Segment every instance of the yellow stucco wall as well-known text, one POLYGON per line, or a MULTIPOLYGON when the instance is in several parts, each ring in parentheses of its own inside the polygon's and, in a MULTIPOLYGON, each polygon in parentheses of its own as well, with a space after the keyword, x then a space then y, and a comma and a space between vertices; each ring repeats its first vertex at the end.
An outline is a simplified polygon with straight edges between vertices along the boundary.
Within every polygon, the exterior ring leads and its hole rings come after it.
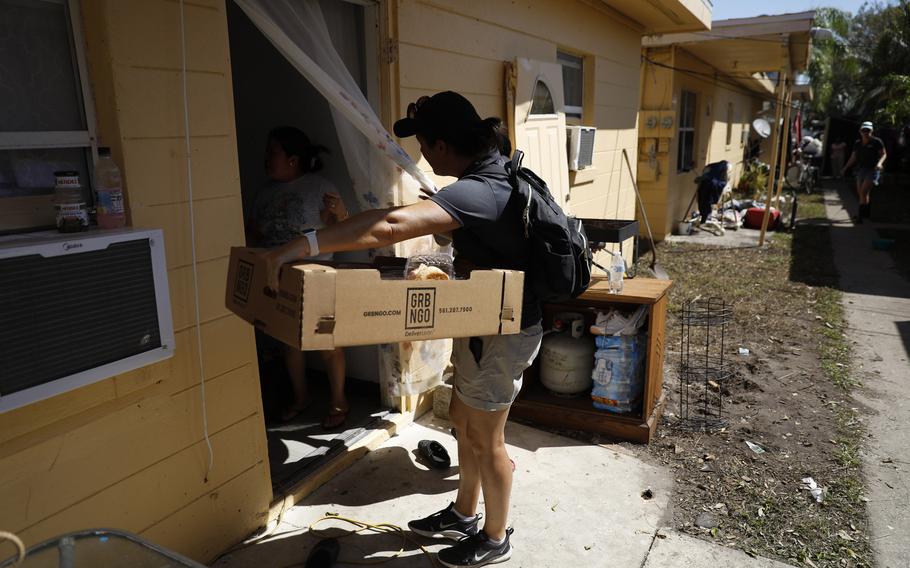
POLYGON ((655 181, 642 182, 642 191, 655 239, 660 240, 671 233, 677 221, 681 220, 696 190, 695 179, 706 164, 726 160, 734 165, 731 179, 738 180, 743 170, 744 142, 748 142, 748 134, 758 95, 751 94, 743 87, 731 85, 729 78, 713 79, 716 70, 679 47, 646 50, 646 56, 651 60, 675 68, 670 69, 646 63, 642 67, 642 110, 663 109, 675 111, 675 123, 666 153, 660 160, 660 174, 655 181), (688 172, 678 171, 677 156, 679 141, 678 133, 679 103, 683 89, 696 94, 695 149, 695 166, 688 172), (730 136, 727 144, 728 123, 730 136))
POLYGON ((195 323, 180 67, 179 4, 165 0, 82 0, 83 21, 101 143, 110 146, 123 171, 132 226, 163 228, 176 339, 174 358, 0 415, 0 527, 18 532, 28 544, 77 528, 110 527, 129 530, 205 562, 265 522, 271 491, 252 329, 224 309, 223 296, 229 247, 243 242, 226 19, 223 0, 197 0, 186 5, 189 105, 201 320, 200 328, 195 323), (202 412, 196 339, 201 334, 208 422, 215 464, 206 480, 208 457, 202 431, 202 412))
MULTIPOLYGON (((506 118, 505 63, 520 57, 556 63, 557 48, 588 57, 585 102, 581 124, 597 127, 593 167, 570 175, 570 209, 583 217, 634 219, 636 206, 632 178, 622 159, 621 150, 626 148, 633 168, 636 162, 637 114, 639 98, 640 32, 601 10, 579 1, 553 0, 520 0, 508 3, 452 0, 435 0, 431 2, 400 0, 397 5, 399 92, 397 114, 403 117, 408 103, 423 95, 449 89, 461 92, 470 99, 482 116, 506 118)), ((420 156, 416 141, 407 138, 402 143, 411 156, 420 156)), ((430 169, 425 161, 420 164, 426 170, 430 169)), ((631 247, 625 250, 631 259, 631 247)))

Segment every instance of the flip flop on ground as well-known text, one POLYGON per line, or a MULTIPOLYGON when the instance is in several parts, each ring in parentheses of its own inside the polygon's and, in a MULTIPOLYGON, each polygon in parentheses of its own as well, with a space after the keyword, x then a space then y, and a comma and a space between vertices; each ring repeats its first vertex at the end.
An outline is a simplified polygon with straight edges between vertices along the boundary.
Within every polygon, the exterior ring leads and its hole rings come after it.
POLYGON ((324 419, 322 423, 322 429, 329 430, 339 428, 345 423, 349 410, 338 407, 333 407, 324 419))

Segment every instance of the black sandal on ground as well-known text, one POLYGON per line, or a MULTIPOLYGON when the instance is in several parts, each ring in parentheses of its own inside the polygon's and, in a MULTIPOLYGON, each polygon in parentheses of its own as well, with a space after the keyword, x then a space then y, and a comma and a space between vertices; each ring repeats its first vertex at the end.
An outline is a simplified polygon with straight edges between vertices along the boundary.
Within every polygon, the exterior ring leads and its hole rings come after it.
POLYGON ((345 424, 349 409, 342 409, 334 406, 323 420, 321 425, 324 430, 332 430, 340 427, 345 424))
POLYGON ((434 440, 423 440, 418 443, 418 450, 420 454, 432 468, 439 469, 446 469, 450 467, 451 461, 447 450, 438 442, 434 440))

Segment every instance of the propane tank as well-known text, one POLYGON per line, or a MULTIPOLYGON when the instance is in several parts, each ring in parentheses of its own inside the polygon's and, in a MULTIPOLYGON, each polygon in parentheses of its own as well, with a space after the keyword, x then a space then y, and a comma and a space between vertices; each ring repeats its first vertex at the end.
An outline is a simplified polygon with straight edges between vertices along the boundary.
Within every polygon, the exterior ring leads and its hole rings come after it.
POLYGON ((591 389, 595 347, 593 338, 584 334, 584 318, 582 314, 574 313, 558 314, 554 322, 554 331, 548 334, 542 341, 541 350, 540 380, 544 387, 557 394, 568 395, 581 394, 591 389))

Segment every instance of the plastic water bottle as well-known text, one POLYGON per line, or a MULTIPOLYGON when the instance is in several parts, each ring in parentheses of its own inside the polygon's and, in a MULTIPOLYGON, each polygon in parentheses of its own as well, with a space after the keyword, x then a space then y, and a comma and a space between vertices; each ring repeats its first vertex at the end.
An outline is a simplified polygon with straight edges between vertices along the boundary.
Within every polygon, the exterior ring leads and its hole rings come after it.
POLYGON ((83 191, 78 171, 54 171, 56 182, 53 201, 56 214, 56 225, 59 231, 65 233, 79 232, 87 229, 89 224, 89 216, 87 203, 83 191))
POLYGON ((97 218, 98 226, 103 229, 112 229, 125 227, 125 215, 123 202, 122 183, 120 170, 112 158, 110 148, 102 147, 98 149, 99 157, 94 170, 95 186, 97 197, 97 218))
POLYGON ((625 269, 625 264, 622 256, 618 253, 614 253, 611 260, 610 269, 608 274, 609 278, 609 293, 620 294, 623 289, 623 277, 625 269))

